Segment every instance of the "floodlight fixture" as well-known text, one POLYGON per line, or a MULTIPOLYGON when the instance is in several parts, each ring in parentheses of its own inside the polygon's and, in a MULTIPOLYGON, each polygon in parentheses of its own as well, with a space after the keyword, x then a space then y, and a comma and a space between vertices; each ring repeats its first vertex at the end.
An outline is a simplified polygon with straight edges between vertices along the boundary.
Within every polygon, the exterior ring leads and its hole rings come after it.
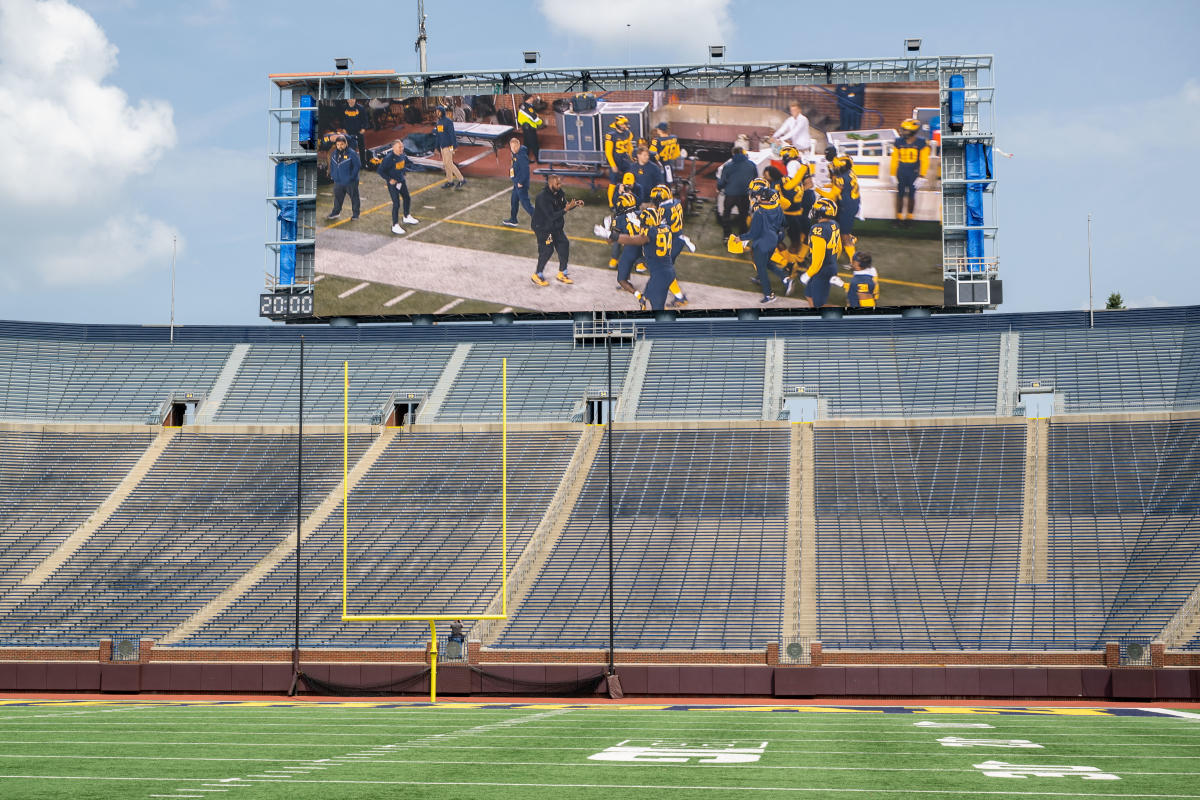
POLYGON ((708 49, 710 58, 717 59, 725 58, 725 45, 710 45, 708 49))
POLYGON ((904 41, 904 46, 907 52, 912 53, 919 52, 922 44, 922 38, 906 38, 904 41))
POLYGON ((353 60, 349 58, 335 58, 334 61, 335 69, 338 71, 346 71, 350 69, 353 63, 353 60))
POLYGON ((540 51, 523 51, 523 59, 525 64, 535 64, 539 62, 540 58, 540 51))

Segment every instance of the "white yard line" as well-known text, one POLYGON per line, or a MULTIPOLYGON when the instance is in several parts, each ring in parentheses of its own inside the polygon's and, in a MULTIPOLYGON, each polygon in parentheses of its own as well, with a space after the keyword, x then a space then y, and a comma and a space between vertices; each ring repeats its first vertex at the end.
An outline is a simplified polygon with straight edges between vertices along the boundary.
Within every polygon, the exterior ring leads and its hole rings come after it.
MULTIPOLYGON (((464 729, 433 734, 414 740, 418 742, 434 740, 441 741, 465 735, 472 735, 536 721, 569 713, 565 708, 557 710, 505 718, 495 722, 464 729)), ((402 747, 404 743, 375 745, 372 751, 347 754, 339 757, 292 762, 296 766, 312 766, 320 768, 327 766, 343 766, 354 764, 370 763, 382 755, 390 754, 393 748, 402 747)), ((262 773, 250 774, 246 776, 246 780, 252 782, 262 781, 291 783, 300 781, 294 776, 283 777, 265 773, 281 771, 280 770, 266 770, 262 773)), ((239 778, 228 778, 221 782, 243 780, 239 778)), ((204 784, 204 778, 193 782, 204 784)), ((374 734, 345 734, 350 735, 376 735, 374 734)), ((298 746, 293 742, 289 746, 298 746)))
POLYGON ((387 301, 383 305, 386 307, 390 307, 402 301, 415 294, 415 290, 409 290, 387 301))
MULTIPOLYGON (((265 781, 247 781, 252 784, 269 782, 326 785, 410 786, 433 786, 561 789, 574 788, 608 790, 622 789, 694 792, 698 791, 794 793, 877 795, 930 795, 956 797, 969 796, 1072 797, 1087 798, 1135 798, 1139 800, 1200 800, 1200 795, 1190 794, 1105 793, 1013 791, 864 788, 812 787, 749 787, 745 786, 605 784, 506 782, 391 781, 317 780, 265 781)), ((189 782, 197 779, 153 777, 15 775, 0 775, 0 779, 33 780, 70 780, 144 783, 149 782, 189 782)), ((181 793, 169 795, 150 795, 156 797, 181 797, 181 793)))
POLYGON ((464 302, 464 298, 458 298, 436 310, 434 313, 439 314, 445 313, 452 309, 463 302, 464 302))
POLYGON ((1165 715, 1194 720, 1200 720, 1200 713, 1187 712, 1173 709, 1157 708, 1145 708, 1139 710, 1165 715))
MULTIPOLYGON (((272 758, 199 757, 195 756, 82 755, 22 754, 0 754, 0 758, 31 759, 161 761, 280 763, 304 763, 302 759, 272 758)), ((879 756, 879 751, 825 751, 806 749, 793 750, 773 747, 772 752, 777 754, 800 755, 879 756)), ((961 757, 961 753, 946 751, 891 751, 887 755, 938 758, 961 757)), ((1139 755, 1138 760, 1200 760, 1200 755, 1139 755)), ((580 747, 537 746, 536 751, 595 752, 595 746, 580 747)), ((291 745, 227 743, 185 743, 192 746, 270 747, 291 745)), ((425 749, 443 746, 441 742, 427 744, 389 746, 392 752, 425 749)), ((513 746, 455 745, 455 750, 513 750, 513 746)), ((306 762, 304 767, 290 768, 286 771, 294 774, 327 768, 306 762)), ((1120 759, 1129 760, 1129 756, 1122 754, 1089 754, 1088 759, 1120 759)), ((408 760, 391 762, 381 761, 377 763, 420 763, 408 760)), ((126 744, 122 741, 97 742, 97 744, 126 744)), ((36 742, 30 744, 65 744, 62 742, 36 742)), ((1068 759, 1080 757, 1076 755, 1062 755, 1068 759)), ((481 763, 495 764, 494 760, 481 763)))
POLYGON ((363 282, 339 294, 337 298, 343 299, 365 288, 371 284, 368 282, 363 282))
MULTIPOLYGON (((102 709, 98 708, 79 711, 50 714, 36 714, 16 715, 0 719, 0 724, 7 728, 7 723, 18 723, 24 720, 31 719, 70 717, 87 714, 104 713, 118 713, 142 710, 155 708, 155 706, 145 705, 138 706, 102 709)), ((132 724, 145 724, 143 723, 128 723, 132 724)), ((98 725, 107 723, 94 723, 98 725)))
POLYGON ((453 212, 440 219, 420 228, 414 229, 405 239, 411 239, 423 233, 436 227, 443 222, 450 220, 459 215, 483 205, 503 195, 511 194, 511 188, 507 188, 468 206, 453 212))

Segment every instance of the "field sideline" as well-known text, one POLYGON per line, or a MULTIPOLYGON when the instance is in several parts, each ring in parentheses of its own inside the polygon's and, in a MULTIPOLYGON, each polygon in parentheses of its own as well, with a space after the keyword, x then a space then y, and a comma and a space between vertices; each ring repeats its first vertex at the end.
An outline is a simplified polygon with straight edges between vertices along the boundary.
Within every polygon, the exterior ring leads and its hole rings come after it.
POLYGON ((19 798, 424 798, 445 797, 500 798, 959 797, 1200 798, 1200 713, 1156 708, 970 706, 708 705, 549 703, 290 702, 277 699, 172 701, 148 697, 128 701, 0 699, 0 796, 19 798))

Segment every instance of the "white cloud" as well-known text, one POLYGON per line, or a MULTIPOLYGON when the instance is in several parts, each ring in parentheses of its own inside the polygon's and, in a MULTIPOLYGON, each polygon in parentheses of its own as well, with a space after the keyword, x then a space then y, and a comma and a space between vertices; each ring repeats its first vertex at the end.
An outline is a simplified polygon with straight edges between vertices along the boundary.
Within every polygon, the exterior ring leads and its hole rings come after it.
POLYGON ((540 6, 552 28, 552 33, 566 33, 612 49, 614 56, 611 62, 624 61, 627 46, 636 53, 648 50, 655 55, 649 58, 633 58, 638 64, 652 61, 666 54, 677 54, 698 62, 704 60, 706 45, 726 43, 727 34, 733 31, 733 22, 729 10, 732 0, 674 0, 670 2, 647 2, 643 0, 609 0, 599 5, 590 5, 574 0, 540 0, 540 6))
POLYGON ((117 66, 117 50, 90 14, 64 0, 3 0, 0 4, 0 126, 10 141, 0 173, 0 237, 10 244, 9 255, 21 250, 23 258, 0 258, 0 277, 5 285, 29 283, 31 279, 54 285, 73 283, 95 284, 118 280, 161 258, 163 237, 169 254, 171 230, 162 222, 147 218, 126 195, 130 178, 149 172, 176 141, 172 107, 164 101, 148 100, 133 103, 121 88, 103 82, 117 66), (122 216, 111 216, 114 208, 126 209, 122 216))
MULTIPOLYGON (((172 236, 177 235, 173 228, 139 213, 128 217, 112 217, 95 227, 84 231, 46 254, 42 261, 42 273, 47 284, 64 285, 81 283, 106 283, 116 281, 147 267, 161 267, 165 273, 169 265, 172 252, 172 236)), ((178 249, 182 253, 182 240, 178 249)))

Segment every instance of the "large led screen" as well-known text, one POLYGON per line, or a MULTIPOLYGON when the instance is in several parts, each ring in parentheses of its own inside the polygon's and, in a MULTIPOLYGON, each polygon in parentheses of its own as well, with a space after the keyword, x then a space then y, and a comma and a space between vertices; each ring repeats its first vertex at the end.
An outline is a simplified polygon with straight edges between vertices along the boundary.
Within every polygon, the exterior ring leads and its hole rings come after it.
POLYGON ((936 82, 913 82, 526 95, 516 94, 326 101, 318 107, 319 173, 315 313, 319 316, 470 315, 506 312, 552 315, 581 311, 637 312, 764 308, 941 306, 942 300, 940 130, 936 82))

